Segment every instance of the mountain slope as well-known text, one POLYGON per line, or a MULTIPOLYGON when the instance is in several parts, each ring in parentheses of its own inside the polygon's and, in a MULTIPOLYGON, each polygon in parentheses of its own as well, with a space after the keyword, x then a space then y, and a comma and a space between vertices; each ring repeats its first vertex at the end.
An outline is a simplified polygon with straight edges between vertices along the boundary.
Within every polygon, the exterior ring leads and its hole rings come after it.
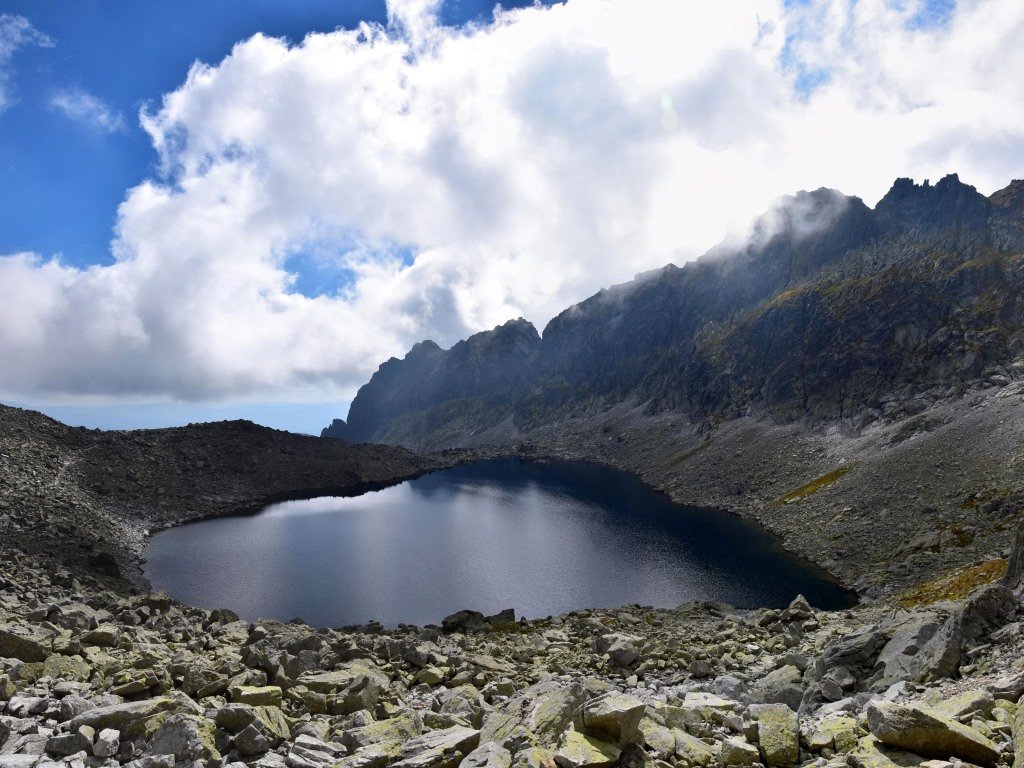
POLYGON ((900 178, 872 211, 858 199, 825 189, 788 198, 758 222, 749 243, 741 248, 719 247, 682 268, 670 265, 599 293, 554 317, 541 336, 522 319, 474 336, 446 351, 429 341, 417 345, 403 360, 388 360, 354 398, 347 424, 339 421, 325 434, 350 440, 398 443, 415 448, 461 446, 489 434, 493 443, 587 413, 598 413, 625 401, 640 403, 651 413, 678 412, 703 429, 756 410, 782 420, 854 419, 861 425, 898 412, 923 393, 957 393, 975 381, 1004 378, 1024 347, 1024 183, 1017 182, 987 198, 952 174, 932 186, 900 178))
MULTIPOLYGON (((558 315, 530 345, 489 344, 495 331, 475 336, 476 356, 429 345, 430 365, 423 367, 421 350, 385 364, 353 401, 350 422, 331 431, 347 440, 395 443, 425 451, 467 446, 487 451, 596 461, 630 471, 679 502, 724 508, 759 521, 793 549, 868 595, 883 594, 966 563, 995 564, 1008 552, 1014 526, 1024 512, 1024 454, 1019 437, 1024 431, 1024 185, 1018 181, 987 198, 952 175, 931 186, 900 179, 875 208, 828 190, 797 194, 760 220, 749 243, 741 248, 718 247, 693 264, 666 267, 599 293, 558 315), (515 371, 490 387, 488 372, 515 371)), ((527 324, 517 321, 518 334, 535 339, 527 324)))

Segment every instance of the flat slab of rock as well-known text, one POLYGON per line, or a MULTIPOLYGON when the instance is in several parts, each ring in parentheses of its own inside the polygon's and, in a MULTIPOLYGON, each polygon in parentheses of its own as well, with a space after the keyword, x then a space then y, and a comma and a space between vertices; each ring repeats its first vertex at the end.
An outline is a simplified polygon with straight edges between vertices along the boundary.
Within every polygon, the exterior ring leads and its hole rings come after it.
POLYGON ((849 763, 853 768, 918 768, 923 765, 920 756, 903 750, 890 747, 883 744, 874 736, 868 735, 859 739, 856 748, 848 755, 849 763))
POLYGON ((343 744, 351 753, 370 745, 389 742, 403 743, 422 734, 423 730, 421 718, 415 714, 409 714, 373 722, 363 726, 346 730, 334 739, 343 744))
POLYGON ((867 718, 870 731, 882 743, 926 757, 945 759, 953 757, 982 766, 994 766, 1000 755, 994 744, 975 729, 962 724, 938 711, 924 706, 883 701, 869 703, 867 710, 867 718))
POLYGON ((229 693, 232 701, 255 706, 281 706, 283 693, 281 688, 277 686, 247 686, 237 685, 231 687, 229 693))
POLYGON ((1002 675, 992 683, 991 688, 995 699, 1017 702, 1024 694, 1024 670, 1009 672, 1002 675))
POLYGON ((480 731, 462 726, 454 726, 449 728, 433 731, 406 741, 402 746, 400 759, 392 764, 396 768, 437 768, 457 764, 458 755, 465 756, 472 752, 480 744, 480 731))
POLYGON ((985 719, 991 719, 993 711, 995 700, 991 692, 983 689, 974 689, 944 699, 939 703, 935 705, 935 709, 947 716, 965 723, 977 715, 985 719))
POLYGON ((340 745, 328 743, 307 735, 301 735, 296 738, 289 751, 287 758, 288 768, 328 768, 339 762, 345 755, 345 751, 340 745))
POLYGON ((345 690, 363 678, 367 678, 381 687, 388 687, 390 680, 374 663, 363 660, 353 660, 332 671, 317 673, 304 674, 299 677, 298 683, 317 693, 329 694, 345 690))
POLYGON ((161 697, 133 702, 128 702, 91 709, 73 718, 69 724, 69 731, 76 731, 83 726, 88 726, 96 730, 113 729, 118 731, 129 738, 137 738, 145 733, 147 722, 164 713, 180 712, 197 715, 202 714, 202 709, 190 699, 182 695, 161 697))

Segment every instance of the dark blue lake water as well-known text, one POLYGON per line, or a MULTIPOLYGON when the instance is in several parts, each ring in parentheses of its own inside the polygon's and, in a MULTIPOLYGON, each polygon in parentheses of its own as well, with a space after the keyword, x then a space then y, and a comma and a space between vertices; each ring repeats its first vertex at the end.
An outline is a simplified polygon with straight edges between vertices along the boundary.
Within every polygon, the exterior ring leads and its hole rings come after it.
POLYGON ((520 616, 541 617, 587 607, 616 607, 630 602, 669 608, 691 600, 721 600, 740 606, 785 606, 800 592, 816 607, 835 608, 852 605, 851 595, 813 566, 784 551, 763 529, 729 514, 674 504, 630 475, 590 464, 509 460, 481 461, 354 497, 325 497, 274 504, 255 515, 212 519, 156 533, 147 550, 146 574, 154 586, 185 602, 211 608, 228 607, 247 619, 300 617, 312 625, 333 626, 379 620, 385 623, 438 623, 445 616, 465 607, 490 613, 512 606, 520 616))

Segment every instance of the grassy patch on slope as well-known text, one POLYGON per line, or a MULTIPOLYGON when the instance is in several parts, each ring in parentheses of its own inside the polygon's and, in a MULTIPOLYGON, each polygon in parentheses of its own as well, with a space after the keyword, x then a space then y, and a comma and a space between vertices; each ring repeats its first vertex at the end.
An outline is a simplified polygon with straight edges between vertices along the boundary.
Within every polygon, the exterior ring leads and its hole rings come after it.
POLYGON ((812 495, 818 491, 831 485, 836 482, 855 468, 858 462, 849 462, 797 488, 780 495, 776 501, 780 504, 786 504, 802 500, 812 495))
POLYGON ((1007 572, 1007 559, 1001 558, 960 568, 904 590, 897 598, 899 604, 906 607, 917 607, 945 600, 957 600, 965 598, 978 588, 1000 579, 1007 572))

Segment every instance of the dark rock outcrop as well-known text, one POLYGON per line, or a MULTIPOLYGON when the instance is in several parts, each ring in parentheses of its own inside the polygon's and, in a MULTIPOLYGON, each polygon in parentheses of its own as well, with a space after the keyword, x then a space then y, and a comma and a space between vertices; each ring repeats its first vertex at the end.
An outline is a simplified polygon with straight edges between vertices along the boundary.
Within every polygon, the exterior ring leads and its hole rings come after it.
POLYGON ((334 419, 330 425, 321 431, 321 437, 327 437, 340 440, 344 440, 345 438, 347 423, 342 419, 334 419))

